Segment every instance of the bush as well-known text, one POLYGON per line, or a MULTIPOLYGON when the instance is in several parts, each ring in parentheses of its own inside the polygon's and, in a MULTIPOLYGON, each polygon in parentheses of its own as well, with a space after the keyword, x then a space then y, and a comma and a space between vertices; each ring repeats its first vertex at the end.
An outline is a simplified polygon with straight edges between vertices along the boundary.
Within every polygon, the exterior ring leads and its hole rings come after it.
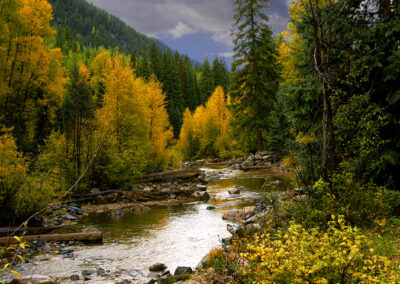
POLYGON ((250 262, 242 272, 243 282, 266 283, 368 283, 394 283, 399 276, 399 268, 397 263, 383 256, 377 255, 371 245, 371 241, 355 227, 347 226, 343 218, 336 220, 333 215, 327 230, 315 229, 306 229, 292 222, 288 230, 278 229, 274 234, 266 230, 254 235, 253 239, 247 243, 246 252, 239 254, 250 262))

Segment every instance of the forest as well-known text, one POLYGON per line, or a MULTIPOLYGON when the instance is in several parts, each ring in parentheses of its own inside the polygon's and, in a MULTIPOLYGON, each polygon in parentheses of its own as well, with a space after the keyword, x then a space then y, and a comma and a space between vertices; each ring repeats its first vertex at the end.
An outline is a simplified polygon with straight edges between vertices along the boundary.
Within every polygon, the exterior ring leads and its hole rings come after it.
POLYGON ((201 64, 169 48, 159 41, 141 35, 118 19, 84 1, 28 0, 0 0, 0 224, 14 226, 50 203, 70 193, 87 193, 93 188, 116 189, 133 187, 141 175, 180 167, 182 161, 210 158, 229 159, 247 157, 250 153, 273 151, 275 160, 295 174, 298 186, 307 198, 300 203, 279 205, 274 197, 266 194, 265 202, 275 210, 277 218, 260 232, 235 240, 234 251, 249 263, 244 267, 232 267, 236 259, 230 254, 216 254, 214 264, 218 272, 226 276, 233 268, 235 279, 241 283, 396 283, 399 278, 399 255, 400 169, 400 8, 398 0, 308 0, 290 1, 288 30, 277 35, 272 32, 265 9, 268 1, 234 0, 235 22, 232 28, 235 54, 231 71, 223 58, 205 59, 201 64), (380 239, 390 252, 385 254, 369 242, 370 236, 378 238, 379 231, 385 236, 380 239))

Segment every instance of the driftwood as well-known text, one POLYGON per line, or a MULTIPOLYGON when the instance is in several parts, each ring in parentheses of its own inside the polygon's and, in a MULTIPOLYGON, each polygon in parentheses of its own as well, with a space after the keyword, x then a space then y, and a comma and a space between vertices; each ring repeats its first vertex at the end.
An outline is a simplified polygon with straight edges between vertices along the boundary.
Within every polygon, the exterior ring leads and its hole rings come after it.
MULTIPOLYGON (((107 190, 105 191, 92 193, 82 194, 75 194, 71 196, 74 198, 85 198, 101 196, 113 193, 117 193, 120 191, 118 190, 107 190)), ((69 202, 71 202, 70 200, 69 202)))
POLYGON ((246 171, 254 170, 269 169, 273 166, 271 165, 263 165, 261 166, 252 166, 242 167, 243 170, 246 171))
POLYGON ((147 174, 143 175, 141 178, 142 181, 165 181, 178 180, 195 178, 203 174, 200 170, 191 168, 189 169, 182 169, 170 170, 157 173, 147 174))
POLYGON ((74 225, 72 224, 64 224, 63 225, 44 227, 24 227, 20 228, 10 227, 6 227, 0 228, 0 235, 7 235, 11 233, 18 233, 22 232, 33 233, 43 233, 50 232, 57 229, 66 227, 74 225))
MULTIPOLYGON (((32 235, 20 237, 23 242, 30 242, 33 240, 56 241, 78 241, 94 243, 101 243, 103 240, 103 236, 102 232, 83 232, 81 233, 72 233, 64 234, 32 235)), ((0 237, 0 244, 16 244, 19 242, 13 237, 0 237)))

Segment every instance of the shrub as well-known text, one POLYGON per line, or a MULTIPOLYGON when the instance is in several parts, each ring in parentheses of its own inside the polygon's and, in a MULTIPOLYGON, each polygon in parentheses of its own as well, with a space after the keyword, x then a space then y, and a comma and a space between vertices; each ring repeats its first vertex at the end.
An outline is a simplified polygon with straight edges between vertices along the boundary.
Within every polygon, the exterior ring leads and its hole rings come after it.
POLYGON ((248 242, 245 253, 241 253, 241 257, 248 259, 249 263, 243 270, 242 274, 244 282, 263 283, 372 283, 395 283, 399 276, 399 267, 397 263, 383 256, 377 255, 371 245, 371 241, 356 228, 346 225, 342 217, 337 220, 332 215, 333 221, 329 221, 328 230, 315 229, 306 229, 292 222, 288 230, 279 229, 273 233, 266 230, 254 235, 253 240, 248 242))

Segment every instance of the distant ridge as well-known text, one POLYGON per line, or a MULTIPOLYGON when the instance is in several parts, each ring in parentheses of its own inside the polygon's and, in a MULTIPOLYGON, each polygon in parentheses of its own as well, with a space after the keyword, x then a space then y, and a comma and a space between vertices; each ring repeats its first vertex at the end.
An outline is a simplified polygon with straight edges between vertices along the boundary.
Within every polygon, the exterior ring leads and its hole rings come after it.
POLYGON ((123 52, 128 54, 133 52, 137 55, 142 55, 144 48, 148 48, 154 40, 161 50, 165 51, 169 47, 159 40, 147 36, 138 32, 120 19, 84 0, 49 0, 53 7, 53 16, 54 14, 53 26, 59 29, 63 29, 68 28, 73 39, 86 46, 95 47, 103 46, 107 48, 113 48, 117 47, 123 52))

